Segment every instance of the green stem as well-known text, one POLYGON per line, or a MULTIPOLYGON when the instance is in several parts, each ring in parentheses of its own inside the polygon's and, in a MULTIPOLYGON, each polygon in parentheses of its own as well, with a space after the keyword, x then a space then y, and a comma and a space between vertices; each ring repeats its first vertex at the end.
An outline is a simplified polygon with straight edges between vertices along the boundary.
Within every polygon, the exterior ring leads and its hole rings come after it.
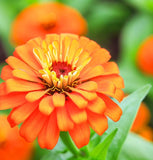
POLYGON ((83 153, 86 158, 87 156, 88 158, 89 154, 88 146, 84 146, 82 149, 82 155, 83 153))
POLYGON ((74 155, 76 156, 80 155, 80 151, 75 145, 69 135, 68 132, 62 132, 61 131, 60 136, 63 142, 74 155))

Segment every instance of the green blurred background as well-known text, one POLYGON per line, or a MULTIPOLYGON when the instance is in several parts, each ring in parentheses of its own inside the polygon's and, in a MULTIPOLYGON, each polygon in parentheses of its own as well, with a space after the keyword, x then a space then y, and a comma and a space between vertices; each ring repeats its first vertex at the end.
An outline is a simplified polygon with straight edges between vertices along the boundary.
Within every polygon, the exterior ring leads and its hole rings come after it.
MULTIPOLYGON (((153 34, 153 0, 0 0, 0 70, 4 63, 5 58, 13 53, 14 48, 11 44, 9 39, 10 33, 11 23, 15 18, 23 9, 32 4, 38 2, 45 2, 58 1, 77 9, 83 16, 86 20, 88 25, 88 30, 87 37, 91 38, 97 42, 103 47, 109 50, 112 56, 112 60, 116 60, 119 65, 120 71, 125 81, 125 87, 124 91, 128 94, 134 91, 144 85, 148 83, 153 84, 153 76, 146 75, 139 70, 136 63, 136 56, 139 48, 143 41, 149 36, 153 34)), ((145 101, 153 116, 153 86, 145 101)), ((153 117, 149 125, 153 127, 153 117)), ((45 152, 45 150, 40 150, 40 156, 41 152, 45 152)))

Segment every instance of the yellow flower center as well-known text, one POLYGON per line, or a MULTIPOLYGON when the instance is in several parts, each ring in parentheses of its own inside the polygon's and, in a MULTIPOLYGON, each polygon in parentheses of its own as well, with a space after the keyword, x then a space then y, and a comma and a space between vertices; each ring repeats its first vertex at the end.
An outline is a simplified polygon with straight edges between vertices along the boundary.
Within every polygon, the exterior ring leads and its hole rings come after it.
POLYGON ((48 47, 45 41, 43 41, 42 46, 41 48, 34 48, 33 52, 39 63, 41 64, 42 68, 43 69, 39 70, 40 77, 42 80, 44 84, 51 94, 56 91, 60 92, 69 91, 70 91, 69 87, 74 87, 78 84, 79 76, 81 70, 90 60, 90 58, 89 58, 81 65, 77 67, 75 65, 78 59, 76 58, 71 59, 71 61, 70 62, 70 57, 67 56, 63 57, 62 52, 60 55, 59 46, 59 45, 57 41, 53 41, 48 47))

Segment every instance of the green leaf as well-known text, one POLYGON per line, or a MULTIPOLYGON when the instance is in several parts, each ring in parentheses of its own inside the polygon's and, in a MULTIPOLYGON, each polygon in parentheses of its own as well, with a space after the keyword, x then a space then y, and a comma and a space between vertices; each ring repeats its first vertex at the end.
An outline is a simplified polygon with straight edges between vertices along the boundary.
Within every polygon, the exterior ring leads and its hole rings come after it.
POLYGON ((69 133, 67 132, 60 132, 60 137, 62 140, 62 141, 73 154, 77 156, 78 155, 80 154, 80 150, 76 147, 74 143, 70 137, 69 133))
POLYGON ((143 11, 153 14, 153 0, 123 0, 125 1, 132 6, 141 11, 143 11))
POLYGON ((37 141, 35 141, 34 151, 32 156, 32 160, 41 160, 44 155, 47 155, 51 152, 49 150, 40 148, 40 147, 37 141))
POLYGON ((153 143, 150 142, 145 140, 137 135, 132 133, 129 133, 127 138, 124 144, 123 145, 121 152, 119 156, 118 160, 152 160, 153 156, 153 143))
POLYGON ((146 85, 136 91, 123 100, 120 105, 123 111, 123 115, 122 115, 120 120, 119 121, 115 123, 111 121, 109 121, 109 128, 107 131, 108 136, 114 129, 118 128, 118 131, 115 136, 108 150, 107 159, 110 160, 117 160, 117 158, 119 154, 121 148, 126 138, 129 131, 134 120, 141 102, 148 93, 151 87, 151 85, 147 84, 149 85, 146 85))
POLYGON ((89 149, 92 150, 101 142, 101 136, 97 135, 94 131, 94 133, 92 137, 90 135, 91 138, 89 143, 88 146, 89 149))
POLYGON ((127 23, 123 29, 121 35, 121 53, 122 63, 130 63, 129 66, 131 63, 135 64, 135 60, 136 54, 140 45, 144 40, 146 38, 152 34, 153 34, 153 23, 152 16, 140 14, 139 14, 135 16, 129 21, 127 23))
POLYGON ((98 144, 91 153, 90 155, 93 159, 104 160, 106 159, 106 157, 108 149, 109 146, 117 132, 117 129, 115 129, 112 133, 107 136, 102 143, 98 144))

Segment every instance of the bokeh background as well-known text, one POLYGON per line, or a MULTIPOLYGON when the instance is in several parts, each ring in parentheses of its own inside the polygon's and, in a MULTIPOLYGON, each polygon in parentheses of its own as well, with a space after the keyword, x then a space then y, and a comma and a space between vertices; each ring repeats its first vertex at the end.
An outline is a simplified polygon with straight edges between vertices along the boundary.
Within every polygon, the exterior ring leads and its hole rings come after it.
MULTIPOLYGON (((56 2, 58 1, 74 8, 80 12, 87 22, 88 27, 88 31, 86 36, 93 40, 97 42, 103 47, 110 51, 112 56, 112 60, 115 60, 119 65, 120 70, 121 74, 125 81, 125 88, 124 90, 127 95, 131 93, 142 86, 148 83, 153 84, 153 75, 149 75, 142 71, 137 64, 137 56, 141 46, 144 42, 149 36, 153 35, 153 0, 56 0, 56 2)), ((10 40, 10 34, 11 26, 13 21, 20 12, 25 8, 34 3, 38 3, 51 2, 55 0, 0 0, 0 70, 5 63, 4 60, 13 53, 14 47, 10 40)), ((145 99, 144 102, 149 110, 151 119, 149 119, 148 126, 153 128, 153 86, 148 95, 145 99)), ((33 157, 36 159, 41 159, 37 158, 45 153, 42 152, 49 152, 46 150, 42 150, 38 148, 39 152, 37 151, 38 154, 33 157)), ((146 111, 142 110, 141 115, 146 111)), ((151 138, 150 141, 153 141, 151 138)))

